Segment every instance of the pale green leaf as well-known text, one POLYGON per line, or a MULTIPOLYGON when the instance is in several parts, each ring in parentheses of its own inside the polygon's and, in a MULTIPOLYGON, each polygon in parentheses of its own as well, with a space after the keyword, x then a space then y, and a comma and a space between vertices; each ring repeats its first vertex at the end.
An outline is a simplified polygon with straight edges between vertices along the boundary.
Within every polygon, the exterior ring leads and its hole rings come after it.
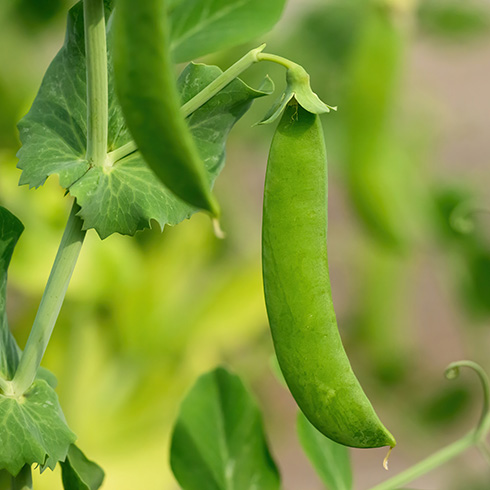
POLYGON ((297 422, 298 436, 304 451, 323 482, 329 490, 352 490, 352 472, 351 468, 348 448, 329 439, 319 432, 307 419, 302 412, 299 412, 297 422))
MULTIPOLYGON (((176 197, 162 185, 137 152, 119 160, 110 168, 90 167, 85 159, 86 127, 86 92, 82 10, 80 2, 70 10, 65 44, 49 67, 37 97, 30 111, 19 124, 22 147, 19 153, 19 167, 23 169, 21 184, 41 186, 49 175, 58 173, 61 185, 68 189, 81 207, 80 215, 84 221, 84 229, 94 228, 103 239, 114 232, 131 235, 149 226, 153 218, 162 228, 167 224, 175 225, 197 211, 176 197)), ((253 99, 268 94, 268 90, 254 90, 237 78, 187 119, 207 171, 211 186, 224 164, 226 138, 233 125, 248 109, 253 99)), ((108 152, 115 150, 132 141, 114 93, 111 54, 111 18, 108 12, 109 60, 109 131, 108 152)), ((183 104, 223 72, 217 67, 190 64, 177 80, 183 104)))
POLYGON ((75 441, 76 437, 67 426, 55 391, 43 380, 36 380, 26 393, 19 398, 7 397, 0 394, 0 469, 6 469, 11 475, 17 475, 25 464, 39 464, 42 470, 48 467, 54 469, 58 461, 64 461, 67 455, 69 447, 75 441))
POLYGON ((71 445, 66 460, 61 463, 63 488, 66 490, 98 490, 101 486, 105 477, 103 469, 92 461, 91 462, 76 445, 71 445))
POLYGON ((270 30, 279 19, 284 8, 285 0, 181 0, 175 2, 170 14, 172 29, 172 46, 175 62, 184 62, 223 49, 227 49, 236 45, 250 41, 270 30))
POLYGON ((280 480, 277 468, 272 458, 266 443, 260 411, 239 378, 223 368, 218 368, 199 378, 182 403, 179 415, 174 428, 171 445, 171 468, 183 490, 269 490, 280 489, 280 480))

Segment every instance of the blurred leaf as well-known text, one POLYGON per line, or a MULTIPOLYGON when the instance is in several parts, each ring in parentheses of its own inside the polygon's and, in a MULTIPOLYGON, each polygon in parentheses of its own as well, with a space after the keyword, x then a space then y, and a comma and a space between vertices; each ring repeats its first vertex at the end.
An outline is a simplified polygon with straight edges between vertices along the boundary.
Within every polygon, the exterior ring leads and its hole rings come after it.
POLYGON ((486 316, 490 315, 490 246, 482 243, 467 247, 464 253, 465 264, 467 273, 462 283, 463 294, 467 305, 474 314, 478 316, 486 316))
MULTIPOLYGON (((109 169, 98 166, 91 167, 85 158, 86 136, 86 94, 83 14, 80 2, 70 10, 65 43, 49 67, 37 96, 30 111, 19 124, 22 147, 19 152, 19 166, 23 171, 19 183, 37 187, 42 185, 50 174, 58 174, 60 183, 64 188, 68 188, 81 207, 80 215, 84 221, 84 228, 95 228, 102 238, 116 232, 130 235, 149 226, 152 219, 156 220, 162 228, 166 224, 177 224, 197 211, 169 192, 148 167, 137 151, 119 161, 109 169)), ((237 78, 187 119, 212 184, 224 165, 226 139, 231 128, 250 106, 253 99, 266 95, 266 91, 254 90, 237 78)), ((178 84, 184 103, 222 73, 219 68, 198 64, 191 64, 182 73, 178 84)), ((109 132, 108 151, 115 150, 131 140, 113 90, 111 57, 109 55, 109 132)))
POLYGON ((18 240, 24 229, 22 223, 11 213, 6 209, 0 206, 0 375, 6 379, 12 379, 18 364, 19 356, 19 349, 9 329, 7 318, 6 305, 7 283, 7 272, 13 252, 18 240))
POLYGON ((297 423, 298 436, 304 451, 318 474, 329 490, 351 490, 352 486, 352 473, 348 448, 329 439, 319 432, 307 419, 301 412, 298 412, 297 423))
POLYGON ((285 0, 269 0, 265 2, 261 0, 181 0, 174 2, 176 6, 171 11, 170 18, 172 29, 172 48, 175 61, 180 62, 189 61, 201 56, 242 43, 248 42, 270 30, 279 19, 285 4, 285 0))
POLYGON ((88 460, 82 451, 73 443, 70 447, 66 460, 61 463, 63 486, 65 490, 98 490, 102 484, 105 475, 101 467, 92 461, 88 460))
POLYGON ((469 406, 471 399, 471 395, 468 389, 464 386, 449 386, 438 392, 422 408, 421 415, 421 419, 423 423, 433 426, 445 426, 451 423, 460 417, 469 406))
POLYGON ((16 0, 15 5, 15 12, 20 22, 30 29, 35 28, 42 27, 47 24, 57 16, 67 5, 66 0, 16 0))
POLYGON ((171 467, 178 482, 184 490, 249 490, 253 488, 273 490, 280 487, 279 474, 266 443, 260 411, 241 381, 239 377, 220 367, 200 377, 182 403, 179 415, 174 428, 171 445, 171 467))
POLYGON ((469 39, 490 33, 490 10, 487 4, 485 7, 481 2, 454 0, 425 0, 419 3, 418 18, 420 27, 423 32, 432 36, 441 38, 448 41, 454 41, 458 42, 462 39, 469 39))
POLYGON ((56 394, 44 380, 36 380, 26 393, 21 398, 14 398, 0 395, 0 432, 2 436, 2 444, 0 448, 0 467, 4 468, 12 474, 17 475, 24 465, 36 463, 40 465, 42 470, 48 467, 53 470, 58 462, 65 460, 70 445, 75 441, 76 437, 67 426, 56 394))
POLYGON ((463 233, 452 225, 451 221, 451 217, 456 209, 464 203, 470 201, 473 197, 469 190, 461 186, 446 186, 437 188, 432 191, 432 198, 435 204, 436 212, 436 224, 437 230, 445 244, 456 241, 467 240, 467 234, 463 233))

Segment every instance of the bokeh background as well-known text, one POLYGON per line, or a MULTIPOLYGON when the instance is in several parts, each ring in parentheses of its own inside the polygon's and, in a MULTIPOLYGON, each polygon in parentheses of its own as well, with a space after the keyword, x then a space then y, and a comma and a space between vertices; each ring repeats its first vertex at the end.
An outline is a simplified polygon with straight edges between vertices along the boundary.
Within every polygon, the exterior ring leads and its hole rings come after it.
MULTIPOLYGON (((302 63, 311 75, 313 88, 327 103, 340 106, 338 112, 323 116, 330 166, 329 209, 329 252, 333 295, 342 336, 356 373, 382 418, 399 442, 389 462, 392 475, 462 435, 477 422, 481 403, 479 385, 469 372, 451 383, 442 376, 447 363, 467 357, 490 369, 490 200, 487 193, 490 176, 490 3, 486 0, 402 0, 388 17, 366 0, 290 0, 281 21, 271 33, 254 43, 268 42, 268 50, 302 63)), ((295 433, 295 403, 273 376, 270 366, 272 352, 261 285, 260 254, 261 205, 266 160, 273 127, 252 127, 263 116, 273 99, 260 100, 232 131, 227 148, 227 165, 216 185, 228 239, 215 240, 206 216, 198 215, 176 227, 139 233, 135 238, 112 236, 102 242, 90 231, 43 364, 59 377, 58 393, 69 424, 78 435, 80 447, 106 470, 105 490, 177 489, 168 466, 169 434, 182 397, 200 374, 223 362, 244 378, 263 410, 268 437, 282 473, 285 490, 317 490, 323 488, 300 450, 295 433)), ((17 186, 16 152, 19 144, 15 123, 28 111, 47 66, 63 42, 66 10, 75 2, 66 0, 12 0, 0 2, 0 203, 20 218, 27 227, 15 252, 9 274, 9 322, 20 345, 24 345, 55 255, 70 205, 54 177, 37 191, 17 186)), ((490 488, 490 472, 476 451, 472 451, 417 481, 410 487, 428 490, 481 490, 490 488)), ((387 477, 381 466, 384 450, 352 450, 356 490, 365 489, 387 477)), ((281 68, 260 63, 243 77, 254 85, 268 72, 280 91, 285 75, 281 68)), ((203 59, 225 68, 254 45, 248 45, 203 59)), ((59 474, 48 471, 35 481, 38 490, 61 489, 59 474)))

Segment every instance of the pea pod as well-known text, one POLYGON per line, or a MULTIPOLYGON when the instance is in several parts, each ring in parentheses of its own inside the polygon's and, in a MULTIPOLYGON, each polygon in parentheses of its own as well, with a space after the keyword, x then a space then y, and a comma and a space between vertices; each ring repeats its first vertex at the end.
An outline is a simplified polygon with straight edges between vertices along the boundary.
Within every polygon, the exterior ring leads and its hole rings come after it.
POLYGON ((180 103, 170 55, 169 27, 166 18, 167 0, 146 0, 142 1, 118 0, 115 18, 115 72, 117 93, 128 127, 139 150, 150 167, 165 185, 176 195, 193 206, 206 210, 216 217, 219 213, 219 207, 210 190, 205 168, 192 137, 180 110, 180 103))
POLYGON ((340 338, 332 301, 326 244, 327 236, 327 176, 326 153, 321 124, 318 116, 307 112, 292 99, 280 121, 272 142, 265 181, 262 243, 263 275, 266 305, 276 353, 282 372, 294 398, 305 415, 316 428, 329 438, 344 445, 362 448, 394 446, 396 441, 380 421, 353 372, 340 338))

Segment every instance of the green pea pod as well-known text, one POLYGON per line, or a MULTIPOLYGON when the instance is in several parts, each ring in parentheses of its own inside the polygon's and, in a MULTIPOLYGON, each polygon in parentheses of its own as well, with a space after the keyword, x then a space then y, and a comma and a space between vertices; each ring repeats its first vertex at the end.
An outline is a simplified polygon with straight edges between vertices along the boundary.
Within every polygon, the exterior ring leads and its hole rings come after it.
POLYGON ((166 16, 167 6, 166 0, 118 0, 115 16, 115 73, 117 94, 129 129, 137 146, 145 160, 166 187, 183 200, 196 207, 206 210, 215 216, 219 216, 219 207, 211 192, 204 165, 199 156, 198 151, 180 110, 180 103, 170 55, 169 27, 166 16))
POLYGON ((292 395, 305 415, 318 430, 334 441, 352 447, 366 448, 396 445, 395 439, 381 423, 352 370, 339 335, 332 301, 326 244, 327 236, 327 170, 325 145, 319 116, 307 112, 292 99, 280 121, 271 146, 266 176, 264 200, 262 249, 265 298, 275 349, 280 366, 292 395))

